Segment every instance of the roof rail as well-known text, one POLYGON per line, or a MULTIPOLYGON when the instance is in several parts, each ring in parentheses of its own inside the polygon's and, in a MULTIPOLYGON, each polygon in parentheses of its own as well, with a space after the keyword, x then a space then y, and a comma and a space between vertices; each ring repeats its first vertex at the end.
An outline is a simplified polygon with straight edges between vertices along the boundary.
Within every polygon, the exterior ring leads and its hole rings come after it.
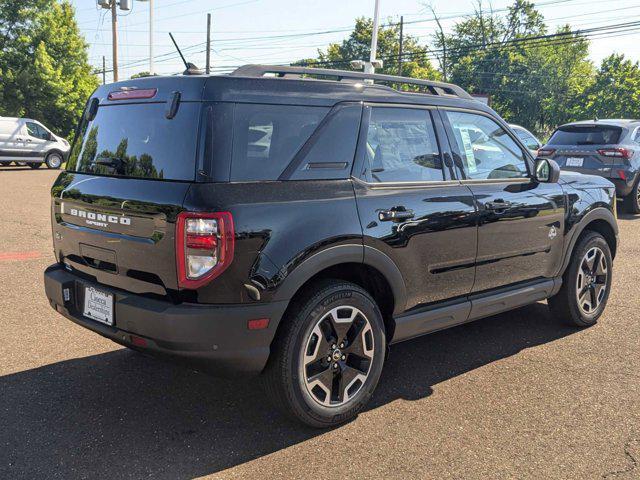
POLYGON ((378 74, 373 74, 343 70, 290 66, 254 65, 245 65, 238 68, 231 73, 230 76, 253 77, 262 77, 268 74, 272 74, 277 78, 294 77, 302 78, 303 75, 322 77, 334 77, 338 81, 368 80, 388 83, 414 85, 424 87, 433 95, 442 95, 455 96, 467 99, 474 99, 471 95, 459 86, 447 83, 428 80, 410 78, 390 75, 378 74))

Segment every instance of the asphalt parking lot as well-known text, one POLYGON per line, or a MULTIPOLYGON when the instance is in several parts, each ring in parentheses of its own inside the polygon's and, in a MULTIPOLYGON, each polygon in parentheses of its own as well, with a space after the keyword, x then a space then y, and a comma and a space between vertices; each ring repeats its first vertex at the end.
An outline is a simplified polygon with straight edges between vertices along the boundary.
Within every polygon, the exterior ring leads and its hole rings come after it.
POLYGON ((164 478, 181 479, 210 476, 214 478, 568 478, 640 479, 640 217, 620 216, 621 243, 614 267, 614 285, 608 308, 597 326, 586 330, 570 328, 550 317, 545 304, 539 304, 425 337, 393 347, 371 407, 351 423, 330 431, 311 430, 289 422, 271 409, 254 380, 222 381, 128 351, 69 322, 50 308, 43 293, 42 272, 53 260, 50 232, 48 189, 58 173, 46 169, 0 168, 0 478, 164 478))

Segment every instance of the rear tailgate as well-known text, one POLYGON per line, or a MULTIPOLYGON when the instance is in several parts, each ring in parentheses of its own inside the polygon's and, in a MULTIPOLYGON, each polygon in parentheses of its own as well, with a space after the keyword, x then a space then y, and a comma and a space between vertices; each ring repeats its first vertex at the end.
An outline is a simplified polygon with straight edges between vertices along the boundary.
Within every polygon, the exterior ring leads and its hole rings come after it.
POLYGON ((189 184, 181 182, 150 182, 145 180, 102 177, 64 173, 54 186, 53 213, 54 246, 57 258, 69 266, 95 278, 100 283, 137 293, 153 293, 166 296, 168 290, 177 290, 175 251, 175 219, 181 208, 189 184))
MULTIPOLYGON (((139 99, 109 100, 107 91, 103 89, 97 91, 93 98, 100 98, 95 118, 82 124, 70 155, 67 171, 60 176, 52 188, 52 203, 54 246, 58 260, 103 284, 133 292, 166 295, 177 289, 175 245, 175 222, 189 187, 195 178, 198 134, 201 102, 188 100, 181 101, 175 117, 167 118, 167 107, 179 84, 164 85, 161 78, 139 84, 128 82, 123 92, 156 89, 151 98, 139 99)), ((119 92, 118 85, 106 87, 119 92)))
POLYGON ((566 125, 556 130, 543 150, 554 150, 551 158, 555 160, 562 169, 603 176, 610 176, 612 166, 615 162, 616 158, 600 153, 610 149, 616 145, 620 138, 622 131, 621 127, 611 125, 593 124, 581 124, 579 125, 566 125))

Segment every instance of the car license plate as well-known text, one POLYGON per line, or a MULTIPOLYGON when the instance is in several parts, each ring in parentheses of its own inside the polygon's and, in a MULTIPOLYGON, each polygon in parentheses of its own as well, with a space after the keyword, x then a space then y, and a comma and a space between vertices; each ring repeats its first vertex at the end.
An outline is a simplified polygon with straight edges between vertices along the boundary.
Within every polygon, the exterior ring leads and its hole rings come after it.
POLYGON ((84 316, 97 321, 111 326, 114 324, 113 315, 113 295, 111 294, 100 291, 92 287, 85 287, 84 304, 84 316))
POLYGON ((566 161, 565 165, 569 167, 582 167, 584 159, 579 157, 568 157, 566 161))

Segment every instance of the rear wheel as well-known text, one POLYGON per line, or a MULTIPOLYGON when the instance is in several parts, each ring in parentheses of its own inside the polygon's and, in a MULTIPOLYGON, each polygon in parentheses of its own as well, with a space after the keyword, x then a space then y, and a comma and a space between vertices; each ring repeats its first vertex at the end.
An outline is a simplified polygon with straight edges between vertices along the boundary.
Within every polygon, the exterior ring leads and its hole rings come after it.
POLYGON ((579 241, 573 252, 573 257, 563 277, 563 284, 558 294, 548 300, 549 307, 554 315, 573 325, 584 327, 594 325, 602 314, 605 308, 609 296, 612 278, 612 258, 609 246, 606 241, 598 232, 588 232, 579 241))
POLYGON ((28 166, 33 169, 37 169, 41 167, 42 163, 28 163, 28 166))
POLYGON ((0 161, 0 166, 1 166, 5 167, 10 165, 12 163, 9 161, 2 161, 1 163, 0 161))
POLYGON ((63 160, 61 155, 57 152, 53 152, 48 155, 45 162, 46 163, 48 168, 51 169, 59 169, 62 164, 63 160))
POLYGON ((354 284, 337 280, 317 283, 294 303, 290 313, 283 321, 273 352, 263 376, 264 386, 273 403, 285 413, 311 426, 318 427, 330 427, 354 418, 368 402, 378 382, 383 365, 386 346, 382 316, 375 302, 365 290, 354 284))
POLYGON ((634 186, 631 192, 624 198, 623 202, 625 209, 629 213, 636 214, 640 213, 640 177, 639 180, 635 182, 634 186))

